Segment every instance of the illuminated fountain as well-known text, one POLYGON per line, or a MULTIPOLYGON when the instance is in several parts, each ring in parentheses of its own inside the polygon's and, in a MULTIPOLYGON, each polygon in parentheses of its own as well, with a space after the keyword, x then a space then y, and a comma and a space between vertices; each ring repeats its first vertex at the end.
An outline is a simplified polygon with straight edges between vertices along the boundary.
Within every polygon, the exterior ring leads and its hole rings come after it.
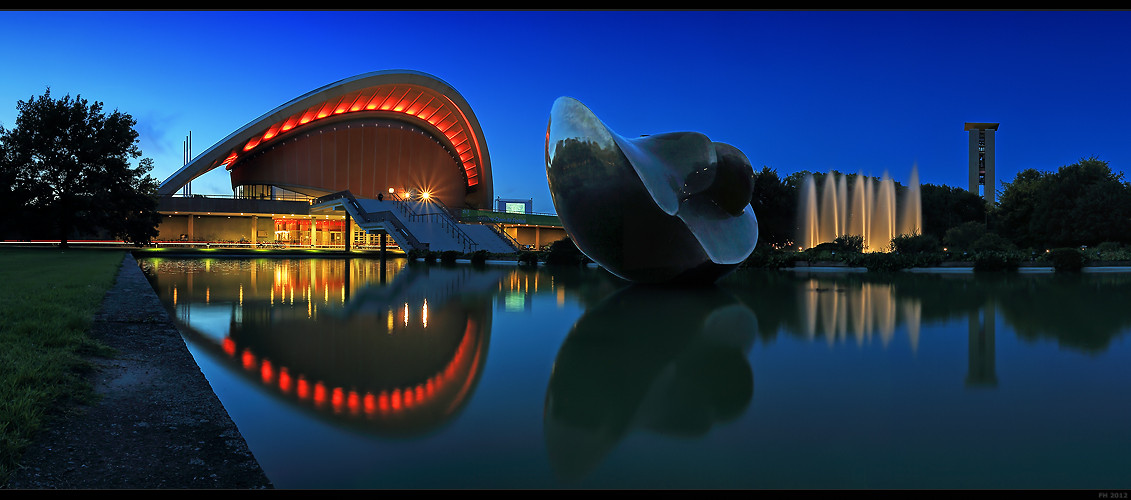
POLYGON ((898 203, 895 183, 886 172, 880 180, 859 175, 855 176, 850 190, 848 178, 834 171, 824 176, 819 189, 813 175, 807 175, 801 189, 799 206, 800 232, 797 242, 802 249, 811 248, 821 243, 830 242, 841 236, 862 236, 864 251, 888 251, 891 240, 897 235, 921 233, 921 207, 920 188, 917 169, 913 166, 908 187, 898 203))

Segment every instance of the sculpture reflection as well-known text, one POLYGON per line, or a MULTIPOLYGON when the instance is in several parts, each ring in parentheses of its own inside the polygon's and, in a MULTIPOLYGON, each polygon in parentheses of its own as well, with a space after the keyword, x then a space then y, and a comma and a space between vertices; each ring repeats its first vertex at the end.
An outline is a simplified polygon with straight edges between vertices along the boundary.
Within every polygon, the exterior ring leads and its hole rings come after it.
POLYGON ((671 435, 699 436, 708 432, 713 425, 736 418, 748 407, 753 394, 753 374, 746 357, 758 330, 755 315, 731 295, 715 287, 690 290, 633 285, 613 295, 589 310, 577 321, 559 351, 547 391, 544 415, 544 429, 551 466, 564 479, 577 479, 587 474, 616 443, 634 427, 671 435))
POLYGON ((732 146, 712 141, 696 132, 678 132, 627 139, 612 132, 587 108, 575 99, 563 96, 554 102, 547 130, 546 169, 551 196, 564 228, 582 252, 617 276, 637 283, 684 282, 711 283, 735 269, 753 251, 758 235, 757 220, 749 204, 753 185, 753 170, 745 155, 732 146))
MULTIPOLYGON (((244 272, 210 273, 210 279, 221 275, 228 283, 211 281, 202 294, 192 281, 192 273, 180 273, 157 264, 149 273, 160 295, 175 295, 174 316, 185 335, 271 394, 320 417, 380 435, 405 436, 429 432, 453 418, 471 397, 485 362, 490 333, 491 294, 504 274, 500 269, 399 267, 391 281, 381 286, 377 261, 362 259, 347 260, 283 259, 242 264, 244 272), (206 316, 214 316, 221 324, 208 324, 206 316)), ((240 266, 235 259, 218 265, 240 266)))

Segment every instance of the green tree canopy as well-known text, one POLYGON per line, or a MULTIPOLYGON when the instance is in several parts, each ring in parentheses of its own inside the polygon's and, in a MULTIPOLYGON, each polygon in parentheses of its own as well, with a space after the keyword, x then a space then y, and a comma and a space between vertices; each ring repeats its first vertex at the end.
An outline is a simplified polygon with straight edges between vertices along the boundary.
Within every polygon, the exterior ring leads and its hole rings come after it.
POLYGON ((1120 242, 1131 242, 1131 188, 1122 179, 1122 174, 1113 172, 1105 161, 1090 157, 1071 165, 1061 167, 1053 174, 1030 169, 1020 172, 1012 183, 1003 183, 1003 189, 994 219, 997 232, 1023 247, 1041 248, 1092 245, 1107 241, 1120 242))
POLYGON ((956 187, 942 185, 922 184, 920 190, 922 221, 922 233, 933 236, 940 241, 945 240, 948 230, 967 222, 973 222, 985 223, 987 210, 986 203, 980 196, 967 190, 956 187))
POLYGON ((106 115, 101 102, 90 103, 79 96, 53 99, 48 88, 44 95, 17 102, 18 115, 14 129, 0 129, 0 180, 14 182, 8 191, 27 214, 38 214, 39 221, 50 222, 63 247, 77 230, 90 234, 99 230, 134 243, 143 243, 156 236, 159 215, 156 211, 156 180, 147 173, 152 170, 152 160, 141 159, 136 166, 130 164, 141 156, 134 118, 116 110, 106 115))
POLYGON ((778 246, 788 244, 794 235, 798 197, 798 191, 796 186, 791 186, 777 175, 776 171, 764 166, 762 170, 756 174, 752 193, 751 204, 759 225, 759 246, 766 245, 774 245, 778 246))

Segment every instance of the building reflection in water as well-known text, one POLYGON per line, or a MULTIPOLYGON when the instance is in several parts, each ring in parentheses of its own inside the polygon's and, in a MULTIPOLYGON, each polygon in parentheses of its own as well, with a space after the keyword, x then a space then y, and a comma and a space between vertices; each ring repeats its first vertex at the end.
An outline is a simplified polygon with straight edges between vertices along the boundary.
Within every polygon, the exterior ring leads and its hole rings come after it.
POLYGON ((583 478, 632 428, 672 435, 703 436, 715 425, 741 416, 753 397, 753 373, 746 356, 757 334, 757 321, 753 313, 734 296, 716 287, 685 289, 632 285, 589 307, 576 322, 558 352, 548 386, 544 414, 544 434, 551 465, 562 480, 583 478))
POLYGON ((968 347, 968 372, 965 384, 969 387, 997 387, 997 378, 995 364, 995 334, 996 306, 992 300, 987 300, 984 307, 980 310, 974 309, 969 312, 968 347))
POLYGON ((160 297, 173 306, 173 314, 183 333, 242 376, 290 404, 341 424, 355 425, 381 435, 411 435, 429 431, 450 420, 468 402, 486 361, 491 319, 491 296, 504 274, 504 269, 405 265, 405 260, 391 260, 387 266, 370 259, 218 259, 194 260, 152 259, 143 264, 160 297), (209 273, 206 286, 195 284, 197 272, 209 273))

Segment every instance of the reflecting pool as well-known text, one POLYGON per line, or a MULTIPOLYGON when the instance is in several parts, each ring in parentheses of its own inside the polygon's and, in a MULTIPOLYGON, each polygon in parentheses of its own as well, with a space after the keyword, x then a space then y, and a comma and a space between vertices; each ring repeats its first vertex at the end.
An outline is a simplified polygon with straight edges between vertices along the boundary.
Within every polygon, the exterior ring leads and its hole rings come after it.
POLYGON ((191 352, 272 482, 279 488, 823 488, 1126 489, 1131 486, 1131 363, 1131 274, 875 275, 740 270, 711 287, 679 289, 630 285, 599 269, 528 269, 512 265, 454 266, 368 259, 139 258, 139 263, 178 323, 191 352))

